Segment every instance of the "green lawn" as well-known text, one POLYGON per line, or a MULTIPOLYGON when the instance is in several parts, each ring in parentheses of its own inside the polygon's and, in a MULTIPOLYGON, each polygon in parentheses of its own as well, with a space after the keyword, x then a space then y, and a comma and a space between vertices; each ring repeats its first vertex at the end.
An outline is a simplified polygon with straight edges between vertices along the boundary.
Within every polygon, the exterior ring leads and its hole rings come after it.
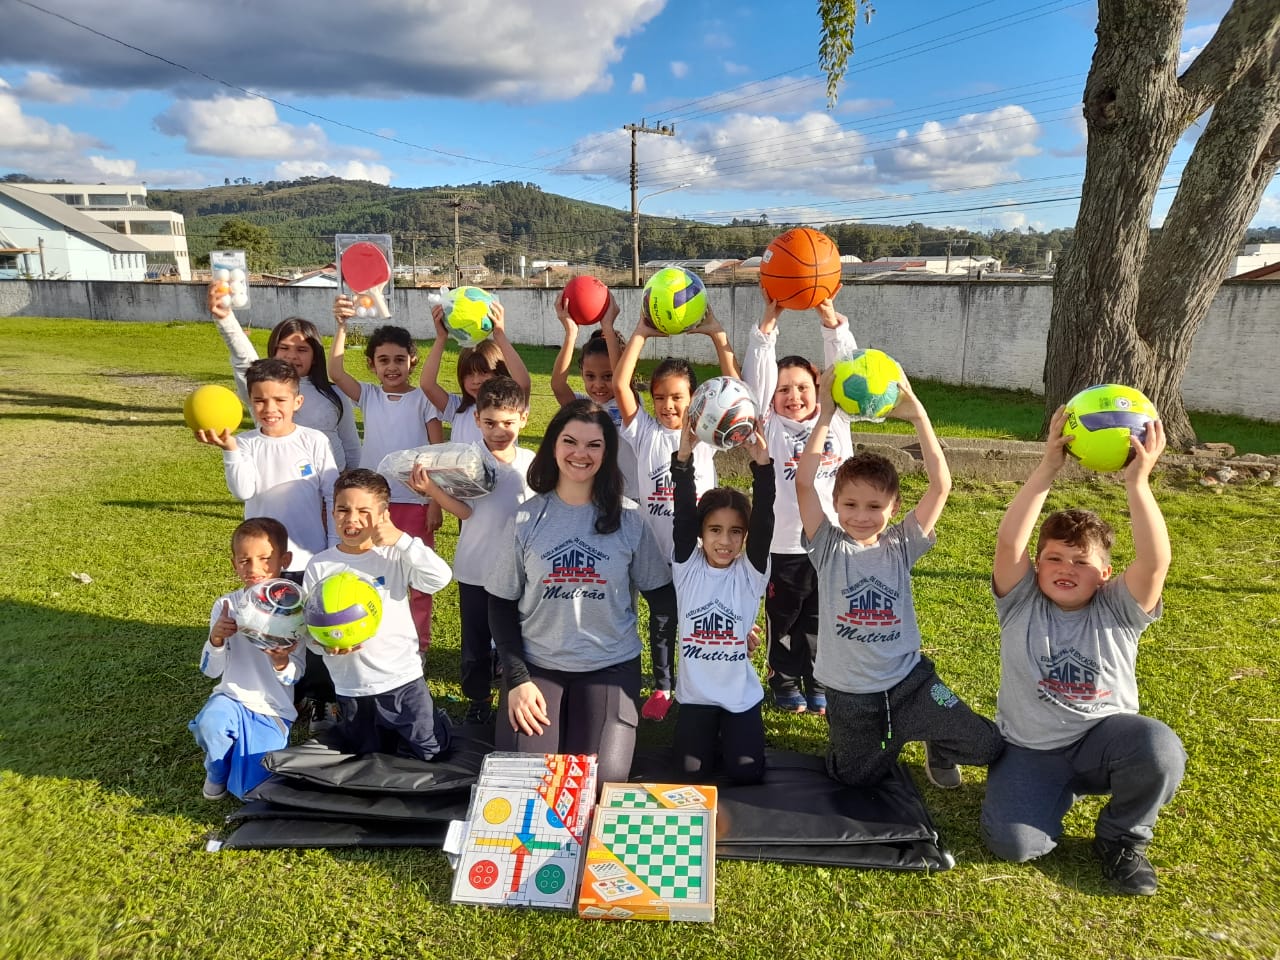
MULTIPOLYGON (((1108 896, 1088 848, 1097 799, 1076 806, 1060 849, 1036 865, 1010 866, 985 854, 976 829, 984 772, 967 769, 965 787, 945 795, 923 783, 918 745, 905 755, 958 866, 932 876, 730 862, 718 866, 718 916, 714 925, 607 924, 556 914, 455 907, 448 903, 450 872, 439 851, 204 852, 232 805, 201 800, 201 757, 185 727, 213 686, 196 668, 212 599, 234 586, 225 542, 242 509, 226 495, 218 452, 196 444, 181 424, 181 398, 198 382, 231 383, 224 348, 210 324, 126 325, 62 320, 0 319, 0 476, 5 491, 0 533, 9 544, 0 594, 0 958, 595 957, 928 957, 1280 957, 1280 715, 1276 694, 1280 663, 1280 489, 1258 481, 1219 492, 1156 478, 1176 549, 1163 619, 1145 634, 1139 668, 1145 711, 1168 722, 1183 737, 1190 761, 1184 786, 1161 819, 1151 854, 1163 886, 1154 900, 1108 896)), ((942 675, 981 712, 994 711, 998 641, 987 583, 995 526, 1016 486, 960 480, 938 527, 938 546, 917 566, 916 591, 922 630, 942 675)), ((916 385, 944 436, 1035 438, 1041 403, 1030 394, 961 390, 922 382, 916 385)), ((438 700, 459 708, 456 606, 452 587, 439 597, 428 674, 438 700)), ((1097 480, 1062 485, 1049 504, 1094 506, 1122 528, 1116 553, 1120 566, 1130 557, 1121 486, 1097 480)), ((1205 440, 1231 441, 1242 452, 1280 451, 1280 427, 1224 417, 1192 417, 1205 440)), ((824 747, 823 720, 765 712, 773 744, 817 753, 824 747)), ((532 349, 535 402, 528 437, 539 437, 553 409, 547 381, 553 350, 532 349)), ((650 745, 670 736, 670 723, 641 729, 650 745)), ((450 556, 457 524, 450 524, 439 549, 450 556)), ((910 475, 903 494, 909 503, 922 488, 910 475)))

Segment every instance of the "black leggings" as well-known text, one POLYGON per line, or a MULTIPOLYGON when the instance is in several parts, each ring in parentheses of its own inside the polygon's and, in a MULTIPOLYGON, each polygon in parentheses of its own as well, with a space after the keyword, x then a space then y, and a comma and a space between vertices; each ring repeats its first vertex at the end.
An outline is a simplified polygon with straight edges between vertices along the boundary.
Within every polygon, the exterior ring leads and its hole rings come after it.
POLYGON ((528 663, 528 673, 544 698, 550 722, 540 735, 528 735, 512 729, 508 716, 508 692, 505 678, 499 701, 496 737, 498 750, 514 750, 524 753, 552 753, 597 754, 598 782, 627 781, 634 754, 641 677, 639 657, 595 671, 573 672, 550 670, 528 663))
POLYGON ((711 777, 717 770, 717 754, 722 759, 721 768, 727 779, 740 784, 758 783, 763 779, 765 762, 765 738, 760 703, 740 713, 734 713, 717 706, 681 703, 679 707, 674 735, 674 752, 677 765, 684 775, 694 779, 711 777))

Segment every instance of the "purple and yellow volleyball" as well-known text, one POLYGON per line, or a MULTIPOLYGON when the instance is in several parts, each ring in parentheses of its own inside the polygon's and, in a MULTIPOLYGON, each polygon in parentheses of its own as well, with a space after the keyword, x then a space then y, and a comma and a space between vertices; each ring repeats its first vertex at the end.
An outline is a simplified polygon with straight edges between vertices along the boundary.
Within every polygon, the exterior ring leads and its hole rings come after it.
POLYGON ((329 649, 345 649, 354 647, 371 639, 379 628, 382 614, 382 602, 376 586, 352 571, 341 571, 327 577, 315 584, 306 598, 304 613, 307 629, 316 642, 329 649))
POLYGON ((644 286, 643 310, 650 324, 656 329, 668 335, 677 335, 695 326, 703 319, 707 306, 707 298, 703 282, 694 273, 679 267, 667 267, 656 272, 644 286))
POLYGON ((1122 469, 1132 458, 1131 435, 1145 442, 1147 425, 1160 417, 1156 408, 1146 396, 1136 389, 1118 384, 1100 384, 1079 391, 1066 405, 1066 422, 1062 433, 1072 437, 1066 450, 1086 468, 1100 472, 1110 472, 1122 469))

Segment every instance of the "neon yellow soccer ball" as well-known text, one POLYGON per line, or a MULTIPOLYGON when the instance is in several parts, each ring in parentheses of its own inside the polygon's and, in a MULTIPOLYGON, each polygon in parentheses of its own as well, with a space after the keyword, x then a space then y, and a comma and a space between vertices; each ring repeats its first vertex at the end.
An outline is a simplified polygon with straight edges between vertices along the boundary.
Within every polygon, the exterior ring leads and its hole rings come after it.
POLYGON ((451 291, 443 298, 444 322, 450 336, 463 347, 471 347, 486 339, 493 331, 493 323, 488 314, 490 305, 496 299, 485 290, 472 286, 462 286, 451 291))
POLYGON ((1066 450, 1086 468, 1100 472, 1110 472, 1122 469, 1132 457, 1130 435, 1145 441, 1147 425, 1159 417, 1157 410, 1148 398, 1137 389, 1117 384, 1103 384, 1089 387, 1076 394, 1066 405, 1066 423, 1062 432, 1073 437, 1066 450))
POLYGON ((344 570, 326 577, 315 585, 307 596, 304 608, 304 615, 308 631, 319 644, 330 649, 345 649, 354 647, 371 639, 379 629, 382 613, 382 600, 375 586, 355 572, 344 570))
POLYGON ((654 328, 668 335, 677 335, 695 326, 703 319, 707 306, 707 298, 703 282, 696 275, 680 267, 668 267, 660 270, 651 277, 644 286, 643 305, 646 317, 654 328))
POLYGON ((863 349, 839 361, 833 366, 831 389, 833 397, 838 406, 854 420, 881 422, 897 403, 899 398, 898 381, 904 377, 902 369, 894 359, 879 349, 863 349))

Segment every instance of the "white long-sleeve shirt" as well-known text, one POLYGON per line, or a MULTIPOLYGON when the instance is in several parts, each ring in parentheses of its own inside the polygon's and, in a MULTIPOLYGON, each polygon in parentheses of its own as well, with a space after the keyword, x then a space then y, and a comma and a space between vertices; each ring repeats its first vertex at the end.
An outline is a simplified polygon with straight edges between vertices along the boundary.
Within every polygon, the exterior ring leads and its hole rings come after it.
MULTIPOLYGON (((750 331, 748 348, 743 365, 743 379, 752 391, 764 420, 763 435, 774 464, 776 486, 775 521, 770 553, 802 555, 805 551, 801 543, 802 526, 795 488, 796 466, 817 420, 817 409, 807 421, 795 421, 778 414, 772 406, 778 379, 776 347, 777 329, 767 336, 756 327, 750 331)), ((841 463, 853 454, 848 415, 838 410, 833 419, 815 481, 815 489, 823 509, 833 523, 837 523, 833 499, 834 476, 841 463)), ((856 350, 855 340, 846 323, 834 329, 823 326, 824 368, 829 367, 841 356, 856 350)))
MULTIPOLYGON (((420 540, 405 533, 394 545, 374 547, 362 553, 349 553, 335 547, 313 557, 303 576, 303 592, 308 592, 319 582, 334 573, 351 570, 374 583, 383 602, 382 619, 374 636, 350 654, 325 656, 325 663, 339 695, 349 697, 371 696, 394 689, 423 676, 418 650, 418 638, 408 603, 408 586, 434 595, 451 581, 452 575, 448 564, 420 540)), ((325 648, 309 640, 308 648, 323 655, 325 648)))
POLYGON ((290 570, 303 570, 313 554, 337 543, 336 534, 329 530, 333 503, 333 487, 338 474, 328 439, 319 431, 295 425, 293 432, 283 437, 268 437, 255 430, 236 435, 237 450, 223 452, 226 481, 231 494, 245 503, 245 518, 270 517, 284 524, 289 536, 289 547, 293 554, 290 570))
MULTIPOLYGON (((238 632, 225 640, 221 647, 216 647, 207 639, 201 654, 200 669, 205 676, 221 680, 212 693, 227 695, 255 713, 278 717, 291 723, 296 718, 297 712, 293 702, 293 688, 304 672, 304 649, 299 643, 290 654, 288 666, 282 671, 276 671, 269 656, 238 632)), ((213 605, 210 616, 210 636, 217 620, 228 615, 233 617, 244 593, 243 589, 222 596, 213 605)))

